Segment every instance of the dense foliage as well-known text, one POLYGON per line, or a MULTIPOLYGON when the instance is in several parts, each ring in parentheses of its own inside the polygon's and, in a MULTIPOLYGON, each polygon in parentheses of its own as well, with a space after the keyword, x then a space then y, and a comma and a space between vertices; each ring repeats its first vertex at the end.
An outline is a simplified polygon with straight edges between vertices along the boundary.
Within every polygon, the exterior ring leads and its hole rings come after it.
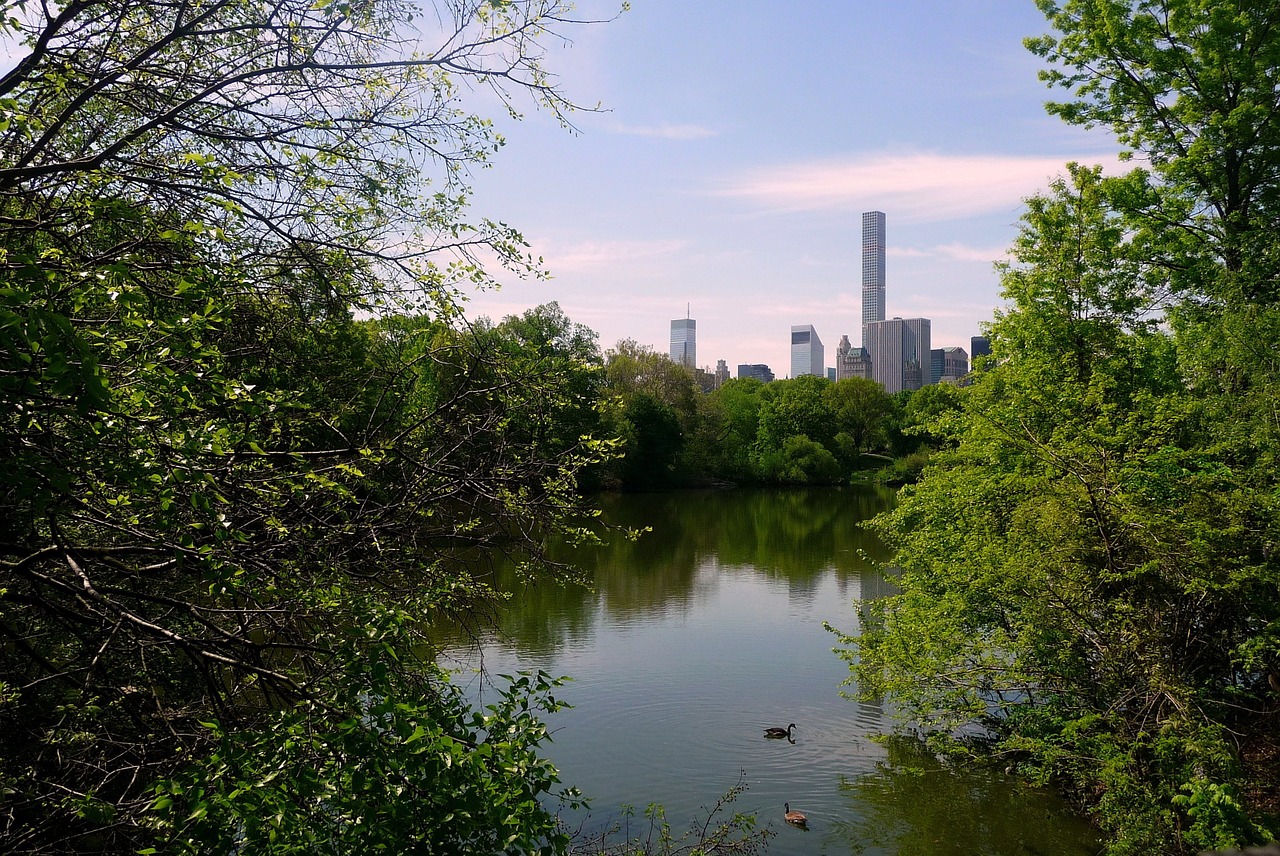
POLYGON ((917 722, 954 745, 980 746, 1031 779, 1064 784, 1094 809, 1115 853, 1181 852, 1258 843, 1276 837, 1277 730, 1280 678, 1280 479, 1277 468, 1280 316, 1276 278, 1280 249, 1279 103, 1280 8, 1250 0, 1041 3, 1056 33, 1028 44, 1053 64, 1045 78, 1071 91, 1071 99, 1050 109, 1072 123, 1109 126, 1147 166, 1117 178, 1075 165, 1048 192, 1031 200, 1002 282, 1010 306, 991 325, 993 364, 932 427, 953 440, 879 526, 896 545, 902 594, 885 602, 861 640, 845 639, 861 692, 887 695, 917 722))
POLYGON ((707 393, 701 392, 694 372, 647 347, 627 339, 605 354, 604 404, 600 431, 618 439, 619 460, 603 470, 603 483, 636 489, 719 482, 742 484, 841 484, 882 469, 891 456, 902 459, 898 469, 884 473, 887 478, 911 479, 912 469, 947 439, 927 432, 926 424, 934 413, 954 406, 954 387, 940 386, 889 396, 878 383, 857 377, 833 382, 813 375, 765 383, 751 378, 731 379, 707 393))
POLYGON ((472 250, 482 247, 522 270, 520 237, 502 224, 466 221, 462 167, 483 163, 502 139, 456 99, 461 82, 491 87, 503 100, 521 91, 559 115, 567 106, 542 69, 540 40, 571 21, 556 0, 442 2, 419 22, 438 42, 429 53, 408 40, 414 8, 394 1, 216 0, 206 3, 85 0, 60 4, 5 4, 0 33, 22 52, 0 80, 0 749, 0 848, 6 852, 185 850, 197 852, 534 852, 566 847, 554 821, 556 775, 535 754, 546 735, 536 715, 558 706, 546 676, 519 676, 499 704, 473 711, 432 664, 421 634, 434 615, 464 610, 487 594, 478 563, 498 549, 524 555, 528 572, 559 572, 539 555, 547 532, 575 533, 583 518, 576 475, 609 451, 576 431, 595 410, 592 367, 582 359, 580 333, 553 308, 471 331, 458 325, 457 291, 488 282, 472 250))

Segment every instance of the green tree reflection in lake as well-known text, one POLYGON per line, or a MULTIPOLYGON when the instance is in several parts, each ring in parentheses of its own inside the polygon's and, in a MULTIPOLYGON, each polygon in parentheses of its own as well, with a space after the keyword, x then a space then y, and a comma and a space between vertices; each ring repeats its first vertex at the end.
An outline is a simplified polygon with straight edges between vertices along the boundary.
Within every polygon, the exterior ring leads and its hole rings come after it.
POLYGON ((1045 792, 1026 787, 992 771, 958 769, 942 762, 919 741, 908 737, 894 737, 886 742, 887 756, 873 771, 841 782, 841 790, 848 804, 848 819, 834 822, 832 838, 848 842, 850 852, 860 854, 894 854, 898 856, 1022 856, 1096 853, 1100 847, 1096 833, 1084 824, 1064 823, 1060 802, 1045 792))
MULTIPOLYGON (((534 667, 574 677, 560 697, 576 706, 551 718, 554 740, 547 750, 566 782, 580 787, 594 802, 594 824, 618 818, 619 806, 661 802, 677 831, 745 774, 750 787, 734 808, 755 813, 779 832, 769 845, 770 854, 899 852, 890 848, 867 852, 857 831, 878 821, 885 802, 850 801, 848 783, 895 772, 884 747, 870 739, 889 725, 878 705, 852 703, 839 695, 848 667, 831 651, 835 641, 822 622, 856 632, 859 600, 880 598, 891 590, 873 565, 887 558, 887 550, 860 523, 892 503, 892 494, 868 488, 784 491, 737 489, 601 497, 604 519, 616 526, 652 529, 639 539, 556 556, 579 563, 593 587, 523 587, 513 569, 499 569, 493 584, 513 595, 491 626, 442 638, 444 662, 460 670, 459 682, 481 662, 490 675, 534 667), (810 816, 808 834, 781 823, 785 800, 810 816), (763 739, 762 727, 796 722, 795 742, 763 739)), ((1080 824, 1056 803, 1044 829, 1017 817, 1022 805, 983 805, 980 810, 1010 813, 1009 827, 1036 830, 1069 856, 1092 853, 1069 844, 1079 839, 1080 824)), ((955 839, 970 852, 1005 853, 963 836, 955 839)), ((901 824, 917 824, 916 806, 903 806, 897 816, 901 824)), ((974 834, 999 827, 1005 821, 975 819, 974 834)), ((478 695, 489 692, 482 679, 470 684, 478 695)), ((887 792, 915 800, 910 791, 889 787, 887 792)))

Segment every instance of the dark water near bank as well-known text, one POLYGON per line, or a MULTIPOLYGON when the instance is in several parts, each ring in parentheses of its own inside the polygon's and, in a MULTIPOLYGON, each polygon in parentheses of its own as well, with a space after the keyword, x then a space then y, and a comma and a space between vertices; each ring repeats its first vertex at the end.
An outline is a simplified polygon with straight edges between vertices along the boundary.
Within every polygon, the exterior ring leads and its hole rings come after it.
POLYGON ((444 661, 481 696, 486 690, 478 666, 493 674, 536 668, 574 678, 559 694, 575 707, 551 718, 555 741, 546 750, 567 783, 578 785, 593 802, 588 828, 619 819, 621 805, 663 804, 677 833, 743 776, 749 786, 733 808, 753 812, 779 832, 769 845, 769 854, 1054 854, 1083 856, 1099 849, 1090 829, 1054 798, 993 774, 952 770, 907 741, 872 742, 890 723, 880 705, 850 701, 839 694, 849 669, 831 650, 838 640, 822 628, 825 621, 850 633, 858 628, 857 600, 884 597, 891 590, 870 563, 886 557, 885 548, 857 524, 888 505, 892 497, 870 489, 736 490, 605 497, 601 502, 610 523, 653 529, 635 543, 623 540, 576 556, 593 580, 593 588, 548 586, 521 589, 511 573, 498 582, 517 594, 489 628, 448 638, 444 661), (794 742, 762 739, 764 726, 797 723, 794 742), (808 832, 782 823, 783 801, 809 815, 808 832))

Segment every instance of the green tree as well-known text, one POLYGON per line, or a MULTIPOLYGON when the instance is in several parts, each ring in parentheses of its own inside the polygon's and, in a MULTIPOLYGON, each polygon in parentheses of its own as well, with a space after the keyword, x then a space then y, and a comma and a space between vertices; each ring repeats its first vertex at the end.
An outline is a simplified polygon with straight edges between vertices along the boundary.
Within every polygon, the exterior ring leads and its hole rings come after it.
POLYGON ((606 388, 613 401, 608 413, 610 431, 621 439, 620 452, 623 458, 611 470, 622 485, 647 489, 679 483, 700 475, 700 449, 691 449, 687 439, 700 435, 699 392, 692 370, 647 347, 630 340, 622 340, 605 354, 606 388))
POLYGON ((838 432, 848 435, 850 450, 855 453, 881 451, 886 444, 885 423, 892 411, 892 400, 880 384, 869 379, 853 377, 840 380, 825 388, 824 394, 838 432))
POLYGON ((709 468, 713 474, 734 481, 751 482, 759 478, 753 455, 758 435, 761 394, 765 384, 754 378, 738 378, 728 380, 706 398, 715 409, 715 418, 709 417, 704 421, 714 427, 714 433, 705 427, 697 440, 708 448, 710 460, 709 468))
POLYGON ((541 41, 572 22, 558 1, 438 3, 430 23, 441 42, 420 50, 409 37, 412 8, 392 0, 357 3, 292 0, 130 3, 109 1, 26 7, 0 24, 26 51, 0 78, 0 626, 1 849, 15 852, 239 849, 314 852, 318 835, 337 847, 562 849, 551 815, 555 776, 531 758, 544 735, 525 708, 555 709, 545 680, 515 681, 516 710, 465 711, 439 671, 421 659, 419 628, 441 613, 463 610, 487 593, 475 561, 494 547, 527 552, 538 569, 542 535, 578 526, 577 473, 606 451, 587 439, 552 436, 556 407, 582 413, 571 393, 585 376, 577 362, 504 361, 490 340, 457 330, 459 290, 488 281, 476 260, 480 248, 527 272, 522 241, 508 226, 466 219, 465 166, 483 163, 502 142, 488 121, 465 110, 458 96, 468 85, 491 86, 510 107, 522 92, 560 116, 568 106, 543 69, 541 41), (452 827, 420 827, 423 788, 452 827), (457 755, 461 765, 432 781, 432 760, 457 755))
POLYGON ((841 480, 842 470, 834 455, 822 445, 803 435, 791 435, 784 440, 780 448, 761 453, 759 466, 763 476, 766 480, 788 484, 832 484, 841 480))
POLYGON ((601 410, 605 380, 603 361, 597 342, 597 334, 588 327, 571 321, 555 302, 533 308, 517 316, 508 316, 495 326, 483 319, 473 327, 479 341, 492 350, 491 360, 502 362, 519 370, 506 372, 518 386, 538 396, 538 400, 530 402, 529 414, 539 414, 541 418, 525 419, 507 429, 519 436, 524 436, 547 456, 555 456, 590 445, 597 451, 604 451, 594 439, 602 434, 601 410))
MULTIPOLYGON (((1152 254, 1158 237, 1149 219, 1137 230, 1128 204, 1146 176, 1104 181, 1097 170, 1074 167, 1047 194, 1032 199, 1002 282, 1011 305, 991 326, 995 362, 945 417, 957 447, 944 451, 880 526, 896 546, 902 594, 885 602, 856 646, 855 673, 862 692, 886 693, 939 736, 980 723, 987 750, 1010 760, 1031 779, 1067 783, 1092 802, 1117 854, 1240 846, 1269 836, 1245 795, 1261 781, 1247 766, 1241 745, 1271 745, 1261 726, 1280 610, 1280 575, 1265 547, 1277 532, 1274 473, 1257 469, 1258 448, 1242 448, 1234 428, 1216 423, 1224 407, 1241 411, 1185 373, 1184 350, 1205 345, 1180 327, 1166 333, 1151 312, 1154 298, 1167 293, 1169 254, 1152 254)), ((1182 254, 1186 231, 1171 225, 1167 246, 1182 254)), ((1219 287, 1215 277, 1187 301, 1206 301, 1219 287)))
POLYGON ((758 433, 759 443, 766 449, 780 448, 788 437, 803 435, 825 447, 831 444, 836 432, 834 416, 825 393, 831 382, 824 378, 811 375, 803 375, 796 378, 769 383, 762 389, 758 433))
POLYGON ((1280 38, 1275 30, 1280 14, 1270 3, 1250 1, 1175 0, 1095 3, 1084 0, 1036 0, 1058 34, 1027 40, 1028 48, 1057 66, 1040 74, 1051 85, 1071 90, 1072 100, 1049 104, 1050 112, 1073 124, 1110 126, 1121 143, 1149 160, 1156 182, 1148 182, 1143 171, 1134 177, 1138 192, 1126 193, 1122 207, 1144 230, 1137 242, 1150 242, 1151 261, 1160 262, 1176 289, 1232 303, 1273 303, 1278 299, 1273 232, 1277 201, 1276 175, 1280 128, 1275 115, 1275 69, 1280 66, 1280 38))
POLYGON ((677 462, 685 444, 684 434, 675 410, 646 392, 640 391, 631 396, 622 410, 620 424, 623 434, 623 457, 619 469, 624 485, 644 489, 650 489, 669 486, 677 481, 677 462))

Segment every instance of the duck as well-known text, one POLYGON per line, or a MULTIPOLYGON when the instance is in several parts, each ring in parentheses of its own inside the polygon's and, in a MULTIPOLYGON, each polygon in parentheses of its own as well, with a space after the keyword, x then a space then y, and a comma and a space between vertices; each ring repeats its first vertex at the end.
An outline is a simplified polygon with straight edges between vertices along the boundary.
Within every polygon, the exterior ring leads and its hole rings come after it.
POLYGON ((796 728, 796 723, 791 723, 787 728, 775 727, 766 727, 764 730, 764 736, 771 739, 784 738, 791 739, 791 731, 796 728))
POLYGON ((789 802, 784 802, 784 818, 787 823, 792 824, 796 826, 803 827, 807 825, 807 816, 801 812, 790 810, 789 802))

